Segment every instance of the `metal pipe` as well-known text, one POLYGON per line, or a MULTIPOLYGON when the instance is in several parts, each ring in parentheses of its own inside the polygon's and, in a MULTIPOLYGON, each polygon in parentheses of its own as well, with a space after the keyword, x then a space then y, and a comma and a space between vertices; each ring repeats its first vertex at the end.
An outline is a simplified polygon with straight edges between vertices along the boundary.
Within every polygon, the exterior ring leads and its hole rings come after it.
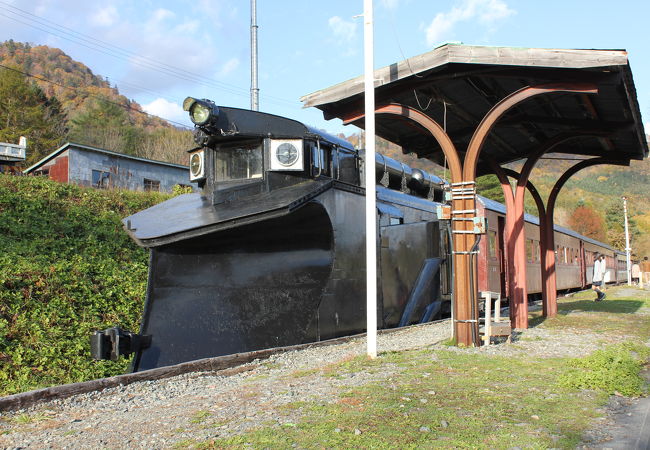
POLYGON ((437 191, 442 191, 444 183, 442 179, 423 170, 411 167, 396 160, 377 152, 375 155, 376 180, 379 180, 386 171, 390 177, 399 179, 406 176, 406 184, 413 188, 424 190, 432 187, 437 191))
POLYGON ((257 35, 258 27, 256 17, 256 0, 251 0, 251 110, 255 111, 259 111, 259 99, 258 76, 258 42, 257 35))
POLYGON ((627 210, 627 199, 624 195, 623 199, 624 215, 625 240, 626 261, 627 281, 628 286, 632 286, 631 273, 631 251, 629 237, 628 219, 627 210))
POLYGON ((373 0, 364 0, 364 77, 365 99, 366 162, 365 166, 366 210, 366 290, 367 328, 367 355, 373 359, 377 357, 377 238, 375 165, 367 162, 375 160, 375 109, 373 35, 373 0))

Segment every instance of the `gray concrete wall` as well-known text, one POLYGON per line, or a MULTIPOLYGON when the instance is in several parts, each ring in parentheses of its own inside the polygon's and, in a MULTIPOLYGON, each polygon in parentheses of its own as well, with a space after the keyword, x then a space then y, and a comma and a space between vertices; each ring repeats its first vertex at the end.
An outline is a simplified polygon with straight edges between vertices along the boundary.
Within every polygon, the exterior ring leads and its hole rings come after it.
POLYGON ((171 192, 175 184, 191 185, 189 181, 189 169, 170 166, 143 161, 134 160, 88 150, 71 147, 69 165, 69 182, 85 186, 92 186, 92 171, 96 170, 110 173, 110 187, 117 188, 144 191, 144 179, 160 181, 160 192, 171 192))

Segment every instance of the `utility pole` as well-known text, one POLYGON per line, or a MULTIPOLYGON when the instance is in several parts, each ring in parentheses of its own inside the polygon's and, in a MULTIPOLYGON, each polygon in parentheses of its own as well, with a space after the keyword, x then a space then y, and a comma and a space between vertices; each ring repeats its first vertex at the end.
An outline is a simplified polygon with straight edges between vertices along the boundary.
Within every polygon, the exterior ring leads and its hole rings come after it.
POLYGON ((627 280, 628 286, 632 286, 631 275, 631 251, 629 239, 628 217, 627 212, 627 199, 624 195, 623 200, 624 214, 625 236, 625 245, 627 269, 627 280))
POLYGON ((256 17, 256 0, 251 0, 251 94, 251 110, 255 111, 259 111, 259 99, 258 76, 258 44, 257 35, 258 27, 256 17))
POLYGON ((375 151, 375 102, 374 81, 373 4, 372 0, 364 0, 364 77, 365 99, 365 166, 366 212, 366 259, 367 321, 367 353, 370 358, 376 358, 377 354, 376 338, 377 334, 377 279, 376 204, 375 151))

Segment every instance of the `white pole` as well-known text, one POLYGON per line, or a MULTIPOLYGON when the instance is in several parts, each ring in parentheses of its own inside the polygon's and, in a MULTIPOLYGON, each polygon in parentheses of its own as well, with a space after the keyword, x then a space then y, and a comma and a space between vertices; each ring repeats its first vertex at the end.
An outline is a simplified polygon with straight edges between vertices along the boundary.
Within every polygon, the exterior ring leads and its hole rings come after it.
POLYGON ((258 40, 257 35, 258 29, 256 7, 256 0, 251 0, 251 75, 251 90, 250 94, 251 98, 251 110, 255 111, 259 111, 259 99, 258 76, 258 40))
POLYGON ((631 251, 629 239, 628 217, 627 214, 627 198, 623 197, 624 214, 625 236, 625 248, 626 252, 627 272, 627 280, 628 286, 632 286, 631 275, 631 251))
POLYGON ((365 133, 366 137, 365 160, 366 218, 366 251, 367 323, 367 353, 370 358, 377 358, 377 277, 376 268, 377 264, 376 221, 376 191, 375 168, 375 120, 373 30, 373 0, 364 0, 364 40, 365 106, 365 133))

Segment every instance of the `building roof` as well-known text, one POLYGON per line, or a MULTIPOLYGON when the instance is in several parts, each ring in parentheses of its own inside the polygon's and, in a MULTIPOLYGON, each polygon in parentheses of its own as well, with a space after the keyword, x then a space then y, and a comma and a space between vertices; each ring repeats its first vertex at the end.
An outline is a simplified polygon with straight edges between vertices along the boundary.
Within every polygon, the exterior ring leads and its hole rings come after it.
POLYGON ((93 152, 131 160, 177 168, 185 170, 189 170, 188 166, 176 164, 144 158, 134 156, 99 148, 75 143, 68 142, 33 165, 24 170, 23 173, 28 174, 42 166, 62 153, 70 148, 76 148, 93 152))
MULTIPOLYGON (((509 110, 494 126, 482 150, 477 175, 491 172, 486 156, 501 164, 525 158, 545 142, 560 133, 578 130, 602 135, 576 138, 557 146, 554 152, 591 156, 601 156, 622 161, 647 158, 648 148, 626 50, 550 49, 476 46, 457 44, 446 44, 431 51, 376 70, 374 75, 376 106, 397 103, 422 111, 444 127, 459 152, 463 153, 480 121, 493 106, 508 95, 524 87, 547 84, 596 85, 597 94, 559 92, 530 98, 509 110)), ((347 121, 356 118, 364 111, 364 77, 358 77, 302 97, 303 106, 321 108, 326 119, 337 117, 347 121)), ((376 119, 376 134, 403 147, 404 152, 415 152, 420 156, 444 165, 444 156, 437 142, 425 129, 411 121, 394 116, 378 115, 376 119)), ((363 118, 350 122, 363 128, 363 118)))

